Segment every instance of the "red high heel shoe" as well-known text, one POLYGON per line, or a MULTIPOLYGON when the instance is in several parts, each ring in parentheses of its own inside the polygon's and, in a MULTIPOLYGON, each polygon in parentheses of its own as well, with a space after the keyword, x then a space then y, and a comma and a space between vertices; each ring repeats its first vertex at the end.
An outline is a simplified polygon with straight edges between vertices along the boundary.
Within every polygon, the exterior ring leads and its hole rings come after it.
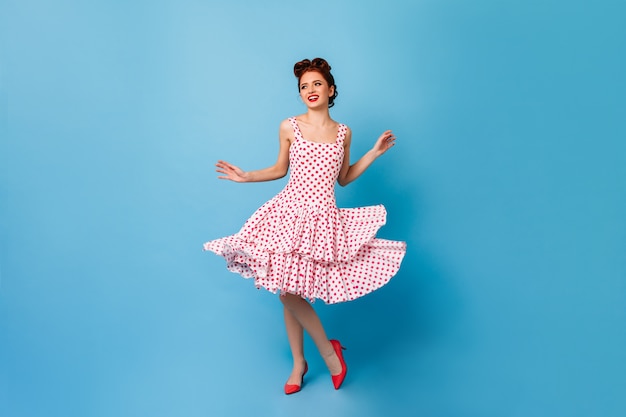
POLYGON ((301 378, 301 382, 298 386, 298 384, 285 384, 284 389, 285 394, 288 395, 296 393, 300 391, 303 384, 303 379, 308 370, 308 363, 305 362, 305 368, 301 378))
POLYGON ((347 372, 347 366, 344 359, 342 350, 346 350, 345 349, 338 340, 330 340, 331 343, 338 357, 342 367, 342 369, 340 373, 336 375, 331 375, 333 384, 335 389, 338 390, 342 384, 346 376, 347 372))

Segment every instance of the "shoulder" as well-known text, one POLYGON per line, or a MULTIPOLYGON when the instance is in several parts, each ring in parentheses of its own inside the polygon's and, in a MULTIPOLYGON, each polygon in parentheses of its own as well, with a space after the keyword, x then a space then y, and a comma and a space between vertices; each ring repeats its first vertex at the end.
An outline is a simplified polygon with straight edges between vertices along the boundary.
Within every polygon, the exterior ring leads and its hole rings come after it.
POLYGON ((288 128, 291 128, 292 124, 292 119, 294 119, 294 117, 292 117, 282 120, 279 126, 279 127, 281 131, 288 128))
POLYGON ((286 119, 282 120, 279 126, 280 132, 293 132, 294 128, 294 124, 296 120, 296 117, 291 117, 286 119))
POLYGON ((351 130, 350 128, 347 124, 339 122, 340 121, 333 120, 334 123, 336 123, 337 127, 343 129, 347 132, 350 132, 351 134, 351 130))
POLYGON ((287 140, 291 142, 292 139, 294 135, 294 131, 292 123, 293 118, 294 117, 285 119, 280 123, 279 128, 279 135, 281 139, 287 140))

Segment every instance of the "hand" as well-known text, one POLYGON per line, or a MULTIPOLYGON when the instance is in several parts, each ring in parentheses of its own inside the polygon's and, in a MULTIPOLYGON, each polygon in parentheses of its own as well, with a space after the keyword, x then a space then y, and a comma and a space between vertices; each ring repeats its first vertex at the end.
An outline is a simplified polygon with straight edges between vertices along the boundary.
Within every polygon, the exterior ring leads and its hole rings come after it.
POLYGON ((385 153, 389 149, 395 145, 395 141, 396 137, 393 134, 391 130, 386 130, 388 131, 383 132, 376 142, 372 149, 374 152, 376 157, 378 157, 385 153))
POLYGON ((217 177, 220 179, 225 179, 230 180, 236 182, 247 182, 247 173, 235 166, 225 161, 219 160, 216 164, 216 172, 223 174, 217 177))

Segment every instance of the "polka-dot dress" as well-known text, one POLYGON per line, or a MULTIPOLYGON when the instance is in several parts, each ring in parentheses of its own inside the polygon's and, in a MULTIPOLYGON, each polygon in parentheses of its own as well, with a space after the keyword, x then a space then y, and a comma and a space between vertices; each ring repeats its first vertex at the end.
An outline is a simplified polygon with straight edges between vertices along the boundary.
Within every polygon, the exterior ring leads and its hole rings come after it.
POLYGON ((320 299, 329 304, 353 300, 384 286, 398 270, 406 250, 406 243, 375 238, 376 232, 386 221, 386 211, 382 205, 344 209, 337 209, 334 188, 344 157, 344 143, 347 127, 340 123, 335 143, 319 143, 303 139, 295 118, 289 118, 295 138, 289 149, 291 175, 286 187, 278 194, 259 208, 246 222, 237 234, 204 243, 204 248, 226 258, 228 270, 253 279, 257 288, 264 288, 272 292, 296 294, 311 301, 320 299))

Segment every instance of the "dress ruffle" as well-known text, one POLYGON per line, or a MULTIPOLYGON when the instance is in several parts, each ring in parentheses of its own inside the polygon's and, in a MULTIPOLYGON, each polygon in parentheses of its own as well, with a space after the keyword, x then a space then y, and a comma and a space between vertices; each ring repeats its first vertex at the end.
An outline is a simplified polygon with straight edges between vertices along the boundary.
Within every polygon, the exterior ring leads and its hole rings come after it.
POLYGON ((204 248, 225 258, 228 269, 247 278, 254 278, 256 287, 274 292, 297 294, 310 300, 320 299, 329 304, 355 299, 385 285, 398 270, 405 252, 405 243, 375 238, 376 232, 386 223, 386 211, 383 205, 344 209, 329 206, 321 207, 298 202, 274 198, 259 208, 244 225, 238 234, 205 243, 204 248))

